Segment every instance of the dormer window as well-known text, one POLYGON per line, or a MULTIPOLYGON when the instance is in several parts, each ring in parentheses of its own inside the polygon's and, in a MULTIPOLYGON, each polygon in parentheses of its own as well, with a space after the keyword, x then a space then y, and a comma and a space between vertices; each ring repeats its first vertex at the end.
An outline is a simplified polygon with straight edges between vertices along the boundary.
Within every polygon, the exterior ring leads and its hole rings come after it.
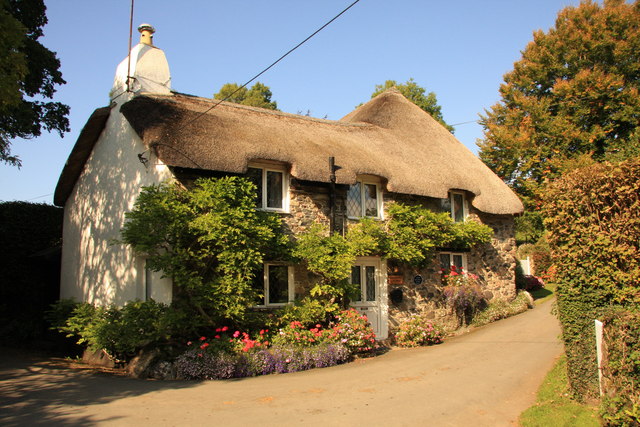
POLYGON ((251 165, 247 171, 247 177, 257 186, 256 203, 256 208, 269 211, 285 212, 288 211, 288 176, 284 168, 276 166, 251 165))
POLYGON ((464 192, 458 191, 450 191, 448 199, 441 199, 441 205, 442 211, 450 213, 451 217, 454 222, 463 222, 468 215, 467 201, 464 192))
POLYGON ((365 180, 363 179, 350 186, 347 195, 347 214, 349 218, 360 218, 365 217, 378 218, 382 218, 382 213, 383 209, 382 202, 382 196, 379 182, 372 180, 365 180))

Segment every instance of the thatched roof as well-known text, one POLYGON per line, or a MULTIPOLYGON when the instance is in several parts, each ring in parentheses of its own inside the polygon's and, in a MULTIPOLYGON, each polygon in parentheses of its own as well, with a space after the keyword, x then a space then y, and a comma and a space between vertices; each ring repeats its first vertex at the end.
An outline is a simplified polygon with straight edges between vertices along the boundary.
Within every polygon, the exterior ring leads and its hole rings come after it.
POLYGON ((120 109, 147 146, 154 147, 160 160, 171 166, 239 173, 245 172, 249 162, 259 160, 277 161, 289 165, 292 176, 300 180, 330 182, 328 159, 331 155, 341 168, 337 172, 337 183, 354 184, 358 175, 375 175, 385 180, 387 191, 446 199, 449 189, 464 190, 474 194, 473 205, 481 211, 497 214, 516 214, 522 212, 523 206, 515 194, 469 150, 430 116, 393 89, 378 96, 338 121, 323 120, 224 102, 202 115, 200 114, 219 101, 180 95, 151 95, 139 96, 123 105, 120 109))

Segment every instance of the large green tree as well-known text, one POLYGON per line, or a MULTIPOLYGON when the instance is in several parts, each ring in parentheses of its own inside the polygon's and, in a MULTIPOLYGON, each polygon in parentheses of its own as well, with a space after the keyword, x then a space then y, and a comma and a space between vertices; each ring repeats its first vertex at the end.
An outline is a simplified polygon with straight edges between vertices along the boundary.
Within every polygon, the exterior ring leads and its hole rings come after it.
POLYGON ((514 69, 506 75, 500 89, 501 100, 483 115, 484 139, 479 143, 481 159, 520 194, 530 208, 539 195, 541 185, 576 166, 595 161, 620 160, 640 154, 640 5, 640 1, 629 4, 621 0, 605 0, 603 6, 591 0, 584 0, 578 7, 568 7, 560 11, 554 27, 547 32, 537 31, 522 53, 522 58, 514 64, 514 69))
POLYGON ((277 110, 277 103, 271 100, 272 93, 269 87, 257 81, 251 88, 241 87, 236 83, 227 83, 223 85, 218 93, 214 94, 214 99, 223 100, 244 105, 274 110, 277 110))
POLYGON ((43 129, 47 131, 56 131, 62 136, 64 132, 69 131, 68 106, 58 102, 45 102, 40 99, 52 99, 55 92, 55 87, 65 83, 59 70, 60 63, 55 53, 43 46, 38 40, 43 34, 42 29, 47 22, 43 0, 0 0, 0 161, 19 167, 22 161, 16 156, 11 154, 11 140, 15 138, 27 139, 39 136, 43 129))
POLYGON ((394 80, 387 80, 384 84, 375 86, 375 89, 371 97, 372 98, 391 88, 395 88, 401 92, 405 97, 429 114, 451 132, 454 133, 454 128, 446 123, 442 115, 441 108, 438 104, 436 96, 434 92, 427 93, 425 88, 419 86, 411 77, 406 83, 398 83, 394 80))

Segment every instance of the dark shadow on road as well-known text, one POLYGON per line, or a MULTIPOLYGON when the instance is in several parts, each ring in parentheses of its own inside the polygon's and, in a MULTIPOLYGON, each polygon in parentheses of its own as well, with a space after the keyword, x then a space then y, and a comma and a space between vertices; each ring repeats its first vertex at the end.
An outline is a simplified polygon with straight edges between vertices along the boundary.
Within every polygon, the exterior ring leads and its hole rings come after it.
POLYGON ((74 413, 74 407, 105 403, 124 398, 141 395, 156 391, 170 389, 181 389, 196 386, 200 382, 138 380, 107 373, 98 372, 92 369, 79 367, 71 368, 69 362, 62 359, 46 359, 4 352, 0 356, 0 426, 49 425, 69 426, 74 425, 90 425, 99 422, 113 422, 118 420, 113 418, 98 419, 80 416, 74 413))

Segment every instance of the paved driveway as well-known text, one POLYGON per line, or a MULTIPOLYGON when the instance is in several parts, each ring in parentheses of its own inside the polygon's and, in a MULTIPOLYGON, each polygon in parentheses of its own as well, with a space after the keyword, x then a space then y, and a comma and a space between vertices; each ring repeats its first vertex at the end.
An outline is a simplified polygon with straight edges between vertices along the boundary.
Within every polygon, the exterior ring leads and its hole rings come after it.
POLYGON ((145 381, 97 374, 90 371, 70 370, 51 361, 21 360, 0 356, 0 425, 54 424, 59 425, 204 425, 221 426, 268 425, 425 426, 515 426, 518 415, 535 401, 535 393, 543 378, 562 351, 557 320, 550 313, 551 303, 547 302, 528 312, 481 328, 433 347, 392 351, 379 357, 340 366, 297 373, 226 381, 193 382, 179 381, 145 381))

